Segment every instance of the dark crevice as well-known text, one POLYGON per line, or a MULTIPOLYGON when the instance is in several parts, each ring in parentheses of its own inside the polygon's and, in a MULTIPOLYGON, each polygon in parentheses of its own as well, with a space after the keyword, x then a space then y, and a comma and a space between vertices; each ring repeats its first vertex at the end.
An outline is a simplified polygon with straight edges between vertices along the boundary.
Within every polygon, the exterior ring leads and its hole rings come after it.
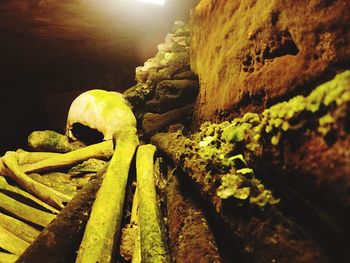
POLYGON ((294 56, 298 54, 299 50, 296 45, 289 31, 282 31, 277 34, 277 38, 276 41, 277 47, 274 48, 268 47, 264 50, 263 55, 263 59, 273 59, 279 57, 281 57, 287 55, 292 55, 294 56))
MULTIPOLYGON (((296 181, 300 182, 300 178, 298 176, 286 175, 284 176, 278 175, 267 167, 261 168, 253 170, 257 171, 257 177, 263 180, 264 184, 268 185, 281 199, 280 209, 284 214, 294 218, 303 228, 308 230, 315 239, 329 254, 335 262, 345 262, 344 259, 350 260, 346 247, 349 241, 347 237, 347 231, 344 227, 341 222, 338 222, 337 217, 328 211, 324 211, 324 207, 316 201, 311 199, 304 193, 298 191, 296 186, 297 182, 291 182, 296 181), (288 182, 284 182, 284 177, 293 178, 296 180, 288 180, 288 182)), ((308 190, 312 189, 312 186, 307 186, 307 182, 304 180, 304 185, 308 190)))

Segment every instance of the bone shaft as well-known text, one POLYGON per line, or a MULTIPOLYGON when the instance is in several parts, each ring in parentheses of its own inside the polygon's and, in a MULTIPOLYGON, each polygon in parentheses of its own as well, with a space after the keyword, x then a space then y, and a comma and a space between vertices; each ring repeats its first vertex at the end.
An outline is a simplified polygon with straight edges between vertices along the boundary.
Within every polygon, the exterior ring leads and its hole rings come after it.
POLYGON ((2 158, 7 167, 10 169, 11 173, 9 176, 16 181, 17 184, 28 191, 44 201, 56 207, 56 208, 60 208, 64 207, 64 202, 68 202, 72 198, 64 194, 48 187, 34 180, 23 172, 20 168, 17 162, 17 156, 15 152, 7 152, 3 158, 2 158))
POLYGON ((166 243, 166 238, 164 225, 157 199, 154 175, 155 170, 154 163, 154 156, 156 149, 155 145, 148 144, 139 147, 136 159, 137 179, 137 183, 139 199, 139 206, 138 217, 140 233, 141 255, 141 262, 170 262, 169 250, 166 243))
POLYGON ((14 254, 19 255, 24 252, 24 251, 29 245, 29 243, 21 239, 13 234, 2 227, 0 225, 0 247, 14 254))
POLYGON ((141 263, 141 252, 140 235, 140 229, 138 226, 137 231, 135 238, 135 241, 132 259, 131 263, 141 263))
POLYGON ((130 224, 139 222, 138 221, 138 217, 139 201, 138 188, 136 187, 133 199, 132 207, 131 211, 130 224))
POLYGON ((21 196, 34 202, 41 207, 55 214, 59 214, 59 210, 58 210, 44 202, 36 197, 25 191, 15 186, 13 186, 7 183, 5 179, 6 178, 0 178, 0 190, 4 190, 21 196))
POLYGON ((101 185, 103 175, 107 170, 103 168, 98 173, 96 179, 92 179, 85 187, 80 190, 77 194, 57 216, 40 234, 36 239, 20 257, 16 263, 35 262, 41 262, 44 258, 46 262, 57 263, 74 262, 76 257, 76 251, 78 250, 80 242, 83 236, 85 227, 94 201, 98 190, 101 185))
POLYGON ((136 148, 139 143, 135 128, 127 129, 122 131, 117 140, 116 148, 109 165, 101 187, 98 192, 97 197, 93 205, 92 212, 86 227, 83 239, 81 243, 76 262, 81 263, 112 262, 115 245, 114 241, 119 239, 119 235, 124 205, 125 191, 130 167, 136 148))
POLYGON ((132 263, 140 263, 141 261, 141 256, 140 237, 140 233, 138 225, 138 215, 139 203, 139 199, 138 188, 136 187, 133 199, 131 214, 130 221, 130 225, 134 225, 137 228, 134 241, 134 248, 132 256, 132 263))
POLYGON ((91 145, 74 151, 59 155, 28 165, 22 166, 22 170, 25 172, 38 172, 48 170, 56 169, 73 165, 91 158, 103 159, 107 159, 111 157, 113 153, 113 144, 111 140, 110 140, 99 143, 91 145))
POLYGON ((10 254, 11 253, 0 252, 0 255, 1 263, 12 263, 16 262, 17 258, 18 260, 18 255, 10 254))
POLYGON ((28 137, 28 144, 30 148, 36 151, 40 151, 57 152, 62 153, 69 152, 73 150, 83 147, 83 143, 73 143, 69 142, 69 140, 67 136, 61 134, 51 130, 45 130, 41 131, 35 131, 31 133, 28 137))
POLYGON ((29 222, 33 223, 40 226, 46 227, 55 217, 55 215, 51 214, 29 206, 22 203, 14 199, 9 197, 2 193, 0 193, 0 208, 8 212, 9 213, 29 222))
POLYGON ((61 155, 61 153, 45 152, 33 152, 21 151, 17 151, 18 155, 18 161, 19 165, 35 163, 36 162, 42 161, 42 160, 54 157, 61 155))
POLYGON ((12 217, 2 213, 0 213, 0 226, 23 240, 30 243, 40 234, 39 230, 21 221, 12 217))

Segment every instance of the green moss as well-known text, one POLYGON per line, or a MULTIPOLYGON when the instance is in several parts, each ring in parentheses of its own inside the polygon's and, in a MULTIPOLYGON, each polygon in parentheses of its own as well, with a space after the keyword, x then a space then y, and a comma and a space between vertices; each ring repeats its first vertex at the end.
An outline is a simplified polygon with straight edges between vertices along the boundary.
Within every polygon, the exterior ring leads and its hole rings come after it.
POLYGON ((129 110, 129 106, 125 103, 124 97, 117 93, 112 93, 108 91, 96 89, 97 90, 92 90, 88 91, 89 95, 93 96, 95 100, 105 105, 105 107, 103 107, 104 111, 101 117, 106 116, 108 116, 108 112, 115 111, 116 107, 120 109, 124 109, 129 110))
POLYGON ((222 133, 221 138, 227 142, 239 142, 244 140, 245 139, 245 135, 248 129, 251 129, 252 125, 248 123, 244 123, 240 125, 232 124, 229 126, 225 128, 224 128, 222 133))
POLYGON ((326 135, 332 128, 332 124, 336 123, 335 122, 335 118, 334 120, 333 116, 329 113, 319 119, 319 125, 318 130, 322 135, 326 135))
POLYGON ((350 71, 345 71, 330 81, 317 87, 308 97, 297 96, 288 101, 277 104, 265 110, 261 114, 253 113, 248 113, 241 117, 235 119, 230 122, 226 121, 219 124, 215 124, 208 122, 202 124, 199 132, 190 136, 184 146, 183 152, 179 153, 184 158, 188 158, 190 165, 206 171, 204 179, 205 183, 212 186, 219 177, 220 183, 216 190, 216 195, 222 199, 233 198, 242 204, 251 204, 260 207, 275 204, 279 201, 273 195, 255 176, 253 170, 248 166, 263 155, 264 149, 278 147, 285 138, 285 135, 291 131, 305 132, 312 127, 313 131, 325 136, 330 130, 334 129, 338 119, 344 118, 350 101, 350 71))
MULTIPOLYGON (((231 197, 235 198, 239 200, 248 200, 250 204, 256 205, 260 207, 264 207, 268 204, 276 204, 280 201, 275 198, 270 190, 265 189, 264 185, 260 181, 254 177, 254 173, 252 169, 247 167, 248 168, 236 169, 231 169, 230 173, 226 174, 221 177, 221 184, 218 189, 217 194, 221 199, 227 199, 231 197)), ((246 164, 242 156, 243 155, 237 155, 238 159, 242 160, 244 164, 246 164)))
POLYGON ((253 169, 249 168, 242 154, 235 154, 235 147, 237 143, 241 143, 245 137, 245 134, 250 131, 253 123, 257 123, 257 115, 251 115, 245 118, 251 123, 241 123, 237 127, 231 123, 227 122, 219 124, 212 124, 208 122, 201 126, 201 131, 190 138, 185 145, 186 149, 184 152, 185 157, 190 159, 190 165, 206 171, 204 180, 206 184, 214 184, 215 178, 219 178, 219 185, 216 191, 217 196, 223 199, 233 199, 242 204, 250 204, 262 207, 268 204, 275 204, 279 201, 273 197, 270 190, 266 190, 259 180, 255 178, 253 169))
MULTIPOLYGON (((319 86, 307 97, 297 96, 286 102, 279 103, 265 110, 260 116, 260 122, 252 127, 252 133, 248 130, 240 137, 245 137, 246 149, 250 150, 254 155, 258 156, 261 143, 259 140, 263 137, 270 140, 271 144, 277 146, 283 138, 284 134, 291 130, 302 130, 315 124, 312 122, 316 122, 318 132, 325 136, 332 128, 337 118, 343 116, 338 111, 336 117, 332 115, 333 109, 338 106, 350 102, 350 70, 337 75, 334 79, 319 86)), ((245 129, 244 122, 248 118, 253 114, 249 113, 241 118, 234 120, 235 129, 245 129)))

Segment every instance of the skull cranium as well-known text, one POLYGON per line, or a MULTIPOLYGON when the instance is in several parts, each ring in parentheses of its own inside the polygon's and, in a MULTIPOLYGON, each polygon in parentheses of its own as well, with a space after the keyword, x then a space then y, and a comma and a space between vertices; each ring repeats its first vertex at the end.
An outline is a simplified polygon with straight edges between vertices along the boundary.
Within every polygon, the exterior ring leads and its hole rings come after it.
POLYGON ((124 128, 129 127, 136 127, 136 119, 129 105, 126 101, 121 93, 97 89, 93 89, 80 94, 71 104, 68 114, 66 128, 66 135, 72 140, 77 140, 74 130, 74 125, 79 124, 98 131, 103 134, 103 139, 106 140, 112 139, 114 133, 118 132, 124 128))

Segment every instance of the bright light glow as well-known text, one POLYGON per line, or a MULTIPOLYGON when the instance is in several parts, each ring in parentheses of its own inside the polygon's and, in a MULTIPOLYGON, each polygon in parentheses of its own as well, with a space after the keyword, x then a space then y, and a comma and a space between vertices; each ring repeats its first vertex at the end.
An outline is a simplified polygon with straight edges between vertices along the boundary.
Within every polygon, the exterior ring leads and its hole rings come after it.
POLYGON ((144 2, 152 4, 163 5, 164 5, 165 1, 166 0, 137 0, 140 2, 144 2))

